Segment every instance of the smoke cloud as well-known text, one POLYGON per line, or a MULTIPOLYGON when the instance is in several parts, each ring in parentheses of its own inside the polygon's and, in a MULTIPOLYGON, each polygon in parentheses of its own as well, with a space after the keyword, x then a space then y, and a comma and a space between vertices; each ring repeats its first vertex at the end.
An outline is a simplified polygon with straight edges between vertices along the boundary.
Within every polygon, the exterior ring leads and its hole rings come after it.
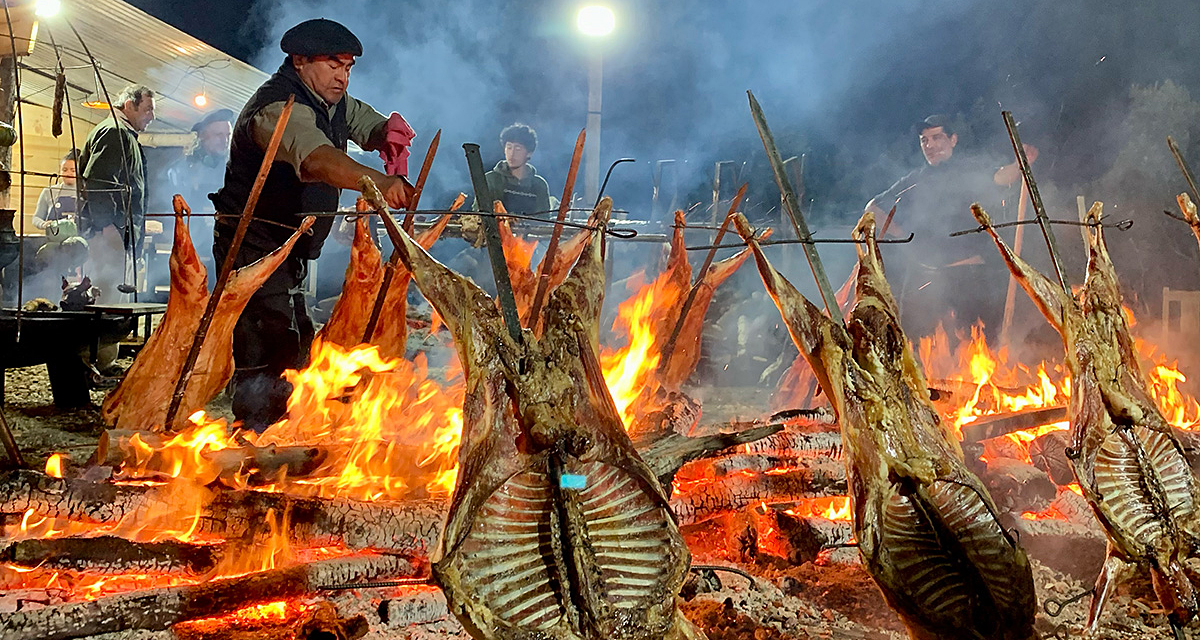
MULTIPOLYGON (((617 168, 607 191, 635 219, 649 216, 654 161, 672 158, 681 206, 702 202, 693 217, 707 219, 714 162, 734 161, 723 183, 750 181, 747 214, 760 223, 779 223, 778 195, 747 108, 745 90, 752 89, 762 103, 784 156, 806 154, 806 208, 817 236, 844 238, 868 199, 923 162, 911 125, 932 113, 945 113, 962 122, 961 147, 1009 163, 1011 155, 999 110, 1013 110, 1025 140, 1042 150, 1035 171, 1051 217, 1074 218, 1076 195, 1112 202, 1107 211, 1136 220, 1132 231, 1109 233, 1114 259, 1143 311, 1156 311, 1162 286, 1199 289, 1196 248, 1179 225, 1159 213, 1185 185, 1171 169, 1164 136, 1174 135, 1194 163, 1200 146, 1190 114, 1200 98, 1200 68, 1195 65, 1190 26, 1200 23, 1200 4, 1179 0, 1147 4, 1079 1, 988 3, 972 0, 711 3, 694 0, 613 0, 617 29, 605 43, 585 42, 573 26, 575 2, 534 0, 516 5, 484 1, 262 0, 254 14, 267 43, 252 61, 270 71, 284 58, 276 45, 283 31, 301 20, 322 16, 342 21, 363 40, 365 50, 352 75, 350 92, 384 112, 400 110, 418 131, 417 158, 437 127, 445 131, 424 204, 439 206, 470 186, 458 144, 471 140, 482 144, 486 165, 501 158, 497 134, 507 124, 519 120, 538 128, 540 143, 532 161, 557 195, 561 190, 575 134, 585 125, 588 60, 599 51, 604 61, 602 167, 622 156, 639 160, 617 168), (1172 264, 1142 266, 1144 255, 1167 257, 1172 264)), ((817 294, 797 248, 774 250, 791 278, 809 296, 817 294)), ((1075 233, 1063 233, 1070 281, 1081 282, 1083 261, 1075 233)), ((831 274, 845 274, 854 257, 851 247, 822 246, 831 274)), ((726 286, 751 290, 757 277, 749 267, 726 286)), ((967 212, 946 231, 975 226, 967 212)), ((1043 251, 1034 248, 1031 259, 1049 272, 1043 251)), ((993 286, 1004 287, 1008 273, 996 272, 993 286)))

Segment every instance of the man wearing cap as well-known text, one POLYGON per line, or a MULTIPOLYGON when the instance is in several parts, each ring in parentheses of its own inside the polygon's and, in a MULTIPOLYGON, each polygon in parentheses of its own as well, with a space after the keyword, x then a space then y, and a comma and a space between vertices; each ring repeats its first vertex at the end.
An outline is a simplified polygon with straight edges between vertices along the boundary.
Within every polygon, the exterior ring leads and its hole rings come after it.
MULTIPOLYGON (((414 132, 397 112, 386 117, 346 93, 351 68, 363 49, 360 41, 343 25, 323 18, 300 23, 285 33, 280 46, 288 56, 278 70, 251 97, 235 121, 223 186, 211 197, 218 214, 214 237, 214 256, 222 264, 288 95, 296 97, 294 106, 234 266, 250 264, 283 244, 307 212, 335 212, 341 189, 353 189, 362 174, 372 178, 391 207, 405 206, 414 189, 405 178, 408 145, 414 132), (387 174, 355 162, 345 152, 349 139, 365 150, 380 152, 387 174)), ((286 261, 252 298, 238 322, 234 336, 234 414, 248 428, 261 430, 284 415, 291 386, 280 377, 285 369, 305 367, 314 333, 302 290, 308 261, 318 257, 334 218, 319 216, 311 234, 302 236, 286 261)))
MULTIPOLYGON (((212 205, 207 196, 223 185, 225 166, 228 159, 234 114, 232 110, 222 108, 209 113, 191 127, 196 138, 187 153, 176 161, 167 171, 167 176, 172 188, 172 193, 181 194, 194 212, 212 211, 212 205)), ((211 251, 214 220, 210 217, 197 217, 189 220, 189 228, 199 256, 211 273, 216 273, 211 251)))
MULTIPOLYGON (((865 208, 875 213, 880 226, 893 205, 897 209, 888 235, 898 238, 913 234, 913 241, 885 249, 890 281, 900 303, 902 327, 913 340, 932 335, 940 322, 949 333, 968 330, 979 319, 991 338, 999 331, 1003 310, 1004 288, 986 280, 1000 278, 996 269, 997 254, 981 234, 949 237, 951 232, 973 226, 968 207, 978 201, 988 210, 998 210, 1003 200, 1001 188, 1019 180, 1021 174, 1015 162, 997 169, 984 158, 954 153, 959 141, 951 118, 934 114, 914 126, 927 165, 917 168, 869 201, 865 208)), ((1031 162, 1038 155, 1035 147, 1024 145, 1031 162)))

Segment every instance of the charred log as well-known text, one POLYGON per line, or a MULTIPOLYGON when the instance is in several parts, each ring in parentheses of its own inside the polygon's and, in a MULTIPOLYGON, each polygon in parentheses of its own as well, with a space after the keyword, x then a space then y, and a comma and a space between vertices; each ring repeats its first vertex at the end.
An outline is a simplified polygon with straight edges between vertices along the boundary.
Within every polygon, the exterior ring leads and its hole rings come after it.
POLYGON ((66 640, 128 629, 162 630, 184 621, 230 613, 249 605, 297 597, 316 592, 326 585, 413 576, 415 567, 407 560, 389 556, 363 556, 327 560, 198 584, 149 590, 100 598, 92 601, 64 604, 0 615, 0 640, 66 640))
POLYGON ((987 470, 981 478, 999 509, 1007 512, 1040 511, 1046 508, 1056 496, 1057 488, 1044 471, 1024 462, 1007 458, 1000 458, 987 461, 987 470))
POLYGON ((690 461, 705 457, 737 445, 754 441, 779 432, 783 427, 777 424, 768 424, 748 428, 738 432, 722 433, 699 437, 688 437, 672 431, 660 431, 653 434, 645 434, 643 439, 635 440, 633 444, 652 472, 666 488, 671 486, 675 475, 683 465, 690 461))
POLYGON ((210 545, 192 544, 176 541, 149 543, 132 542, 119 537, 101 536, 89 538, 61 538, 24 540, 11 543, 0 550, 0 561, 18 567, 54 570, 85 571, 90 573, 113 574, 137 573, 158 575, 171 574, 197 575, 204 574, 214 569, 223 555, 223 545, 210 545))
POLYGON ((847 520, 832 520, 824 517, 794 515, 783 509, 769 509, 766 514, 760 516, 760 530, 764 525, 773 528, 773 535, 766 541, 767 548, 788 560, 790 564, 797 565, 814 561, 822 551, 848 545, 853 538, 852 523, 847 520))
POLYGON ((1015 412, 984 416, 975 421, 962 427, 963 443, 976 443, 1010 433, 1066 420, 1067 416, 1067 407, 1045 407, 1039 408, 1027 409, 1015 412))
POLYGON ((677 492, 671 499, 670 504, 681 525, 697 524, 717 516, 729 513, 762 501, 787 502, 822 496, 845 495, 847 491, 845 468, 841 462, 815 462, 809 466, 777 473, 744 473, 707 481, 700 481, 677 492))
POLYGON ((830 431, 800 432, 792 430, 786 430, 747 444, 742 448, 745 453, 782 457, 826 457, 840 460, 843 455, 843 446, 840 431, 830 431))
MULTIPOLYGON (((275 482, 282 476, 293 478, 307 477, 322 466, 330 453, 323 447, 266 445, 257 446, 247 444, 241 447, 233 447, 199 454, 210 464, 205 465, 203 475, 191 479, 198 484, 220 481, 227 486, 261 485, 275 482)), ((175 462, 165 458, 158 453, 171 438, 169 434, 121 429, 110 429, 101 434, 93 460, 96 465, 118 468, 128 464, 125 471, 133 477, 153 477, 170 474, 175 462), (153 451, 149 458, 137 463, 147 449, 153 451)))
POLYGON ((1048 474, 1057 485, 1064 485, 1075 482, 1075 475, 1069 464, 1066 454, 1070 439, 1069 432, 1064 429, 1043 434, 1032 441, 1029 447, 1029 454, 1032 464, 1048 474))
MULTIPOLYGON (((414 501, 402 503, 366 502, 344 499, 300 498, 283 494, 254 491, 224 491, 204 494, 197 533, 229 539, 252 537, 262 530, 270 518, 287 523, 291 543, 307 547, 343 545, 351 549, 371 549, 425 556, 439 535, 445 504, 434 501, 414 501)), ((25 513, 28 509, 41 516, 100 524, 147 519, 150 514, 179 513, 178 499, 168 485, 153 487, 95 483, 74 479, 56 479, 32 471, 16 471, 0 476, 0 513, 25 513)))

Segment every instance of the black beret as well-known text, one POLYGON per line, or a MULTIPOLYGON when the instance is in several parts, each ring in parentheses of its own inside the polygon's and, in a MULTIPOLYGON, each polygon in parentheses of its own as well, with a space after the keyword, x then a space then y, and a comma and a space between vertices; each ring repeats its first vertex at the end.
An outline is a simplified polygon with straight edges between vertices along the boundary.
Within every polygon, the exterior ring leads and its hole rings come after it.
POLYGON ((226 108, 222 108, 208 114, 201 120, 194 124, 190 131, 198 132, 213 122, 218 122, 223 121, 232 123, 234 119, 234 114, 232 110, 226 108))
POLYGON ((306 20, 289 29, 283 36, 280 43, 281 48, 286 54, 308 56, 350 54, 356 56, 362 56, 362 45, 358 38, 343 25, 337 22, 322 18, 306 20))

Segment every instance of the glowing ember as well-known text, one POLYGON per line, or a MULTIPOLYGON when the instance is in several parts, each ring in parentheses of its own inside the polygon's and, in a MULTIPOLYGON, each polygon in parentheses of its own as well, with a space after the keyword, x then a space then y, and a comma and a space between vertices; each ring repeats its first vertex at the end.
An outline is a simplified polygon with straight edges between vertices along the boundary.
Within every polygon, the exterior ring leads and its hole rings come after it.
POLYGON ((786 510, 788 514, 800 517, 817 517, 840 521, 850 521, 852 517, 852 506, 849 496, 832 496, 806 500, 786 510))

